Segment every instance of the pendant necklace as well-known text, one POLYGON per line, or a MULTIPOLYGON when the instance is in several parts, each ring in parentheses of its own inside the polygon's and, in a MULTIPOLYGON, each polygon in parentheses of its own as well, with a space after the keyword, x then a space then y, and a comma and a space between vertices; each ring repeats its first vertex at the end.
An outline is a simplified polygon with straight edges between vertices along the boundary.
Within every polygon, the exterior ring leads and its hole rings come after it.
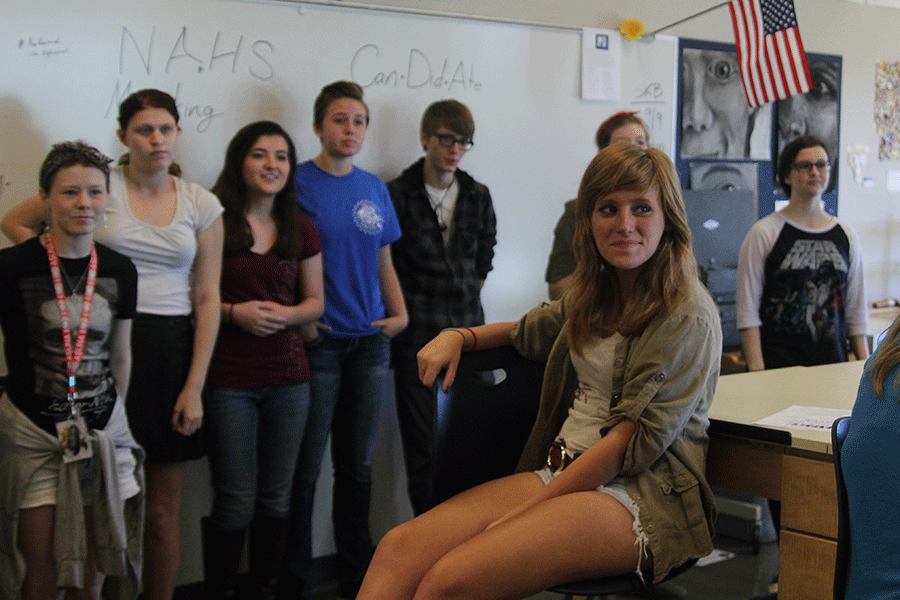
POLYGON ((429 193, 429 196, 438 221, 441 233, 444 234, 447 230, 449 225, 446 221, 444 202, 453 187, 455 181, 455 177, 444 191, 439 201, 435 201, 435 197, 429 193))

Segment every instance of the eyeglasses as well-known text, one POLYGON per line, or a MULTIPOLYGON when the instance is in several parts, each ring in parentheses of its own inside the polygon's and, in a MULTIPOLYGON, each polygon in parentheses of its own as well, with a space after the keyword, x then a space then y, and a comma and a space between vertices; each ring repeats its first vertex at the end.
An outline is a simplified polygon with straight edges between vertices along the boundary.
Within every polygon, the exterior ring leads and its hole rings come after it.
POLYGON ((447 134, 431 134, 438 139, 439 144, 443 147, 448 148, 452 147, 454 143, 458 144, 460 149, 466 151, 472 148, 475 142, 470 138, 458 138, 453 135, 447 134))
POLYGON ((825 171, 830 169, 831 165, 830 161, 819 161, 815 162, 803 161, 801 162, 793 163, 792 168, 805 173, 811 173, 813 166, 819 171, 825 171))

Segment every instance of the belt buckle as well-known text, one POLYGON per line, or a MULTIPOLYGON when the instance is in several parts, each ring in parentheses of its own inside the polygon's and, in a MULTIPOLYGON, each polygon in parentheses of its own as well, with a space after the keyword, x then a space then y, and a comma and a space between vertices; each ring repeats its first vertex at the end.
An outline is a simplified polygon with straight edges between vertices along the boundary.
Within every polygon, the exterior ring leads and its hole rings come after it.
POLYGON ((556 439, 549 449, 547 463, 553 474, 557 474, 561 472, 570 465, 573 459, 566 451, 566 444, 564 439, 556 439))

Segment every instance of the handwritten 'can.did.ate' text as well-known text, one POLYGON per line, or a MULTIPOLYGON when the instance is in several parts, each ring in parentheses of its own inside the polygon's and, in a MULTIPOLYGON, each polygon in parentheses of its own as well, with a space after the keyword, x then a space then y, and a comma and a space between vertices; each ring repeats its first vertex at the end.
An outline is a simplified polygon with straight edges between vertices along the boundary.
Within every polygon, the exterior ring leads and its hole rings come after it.
POLYGON ((372 44, 366 44, 358 49, 353 56, 350 67, 351 79, 363 87, 380 86, 396 88, 405 87, 410 89, 425 88, 443 89, 450 92, 467 91, 480 91, 483 83, 476 77, 474 65, 463 60, 458 60, 447 57, 436 59, 430 58, 424 51, 414 48, 409 49, 406 65, 394 68, 386 65, 379 46, 372 44))

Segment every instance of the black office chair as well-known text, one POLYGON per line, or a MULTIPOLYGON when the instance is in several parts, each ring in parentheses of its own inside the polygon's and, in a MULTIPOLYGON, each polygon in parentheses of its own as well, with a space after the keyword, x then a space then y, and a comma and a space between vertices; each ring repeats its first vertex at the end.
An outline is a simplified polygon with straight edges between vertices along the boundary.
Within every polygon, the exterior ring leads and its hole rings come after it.
POLYGON ((443 373, 436 385, 435 455, 433 463, 435 504, 475 486, 513 473, 536 418, 543 375, 544 363, 525 359, 512 347, 505 346, 495 349, 464 353, 458 367, 454 383, 447 393, 442 392, 443 373))
POLYGON ((851 530, 850 529, 848 499, 846 485, 843 477, 841 463, 841 453, 843 444, 849 432, 851 421, 850 417, 843 417, 836 420, 832 426, 832 445, 834 461, 838 502, 838 535, 833 594, 834 600, 845 600, 849 562, 851 530))
MULTIPOLYGON (((505 476, 513 473, 536 418, 545 363, 524 359, 513 347, 505 346, 500 348, 466 353, 462 355, 453 384, 446 393, 442 391, 442 376, 436 383, 435 455, 433 465, 435 504, 478 484, 505 476)), ((555 586, 550 590, 567 596, 599 596, 642 591, 648 588, 635 573, 624 575, 594 579, 555 586)), ((694 565, 696 561, 689 562, 669 572, 666 580, 675 577, 694 565)))

